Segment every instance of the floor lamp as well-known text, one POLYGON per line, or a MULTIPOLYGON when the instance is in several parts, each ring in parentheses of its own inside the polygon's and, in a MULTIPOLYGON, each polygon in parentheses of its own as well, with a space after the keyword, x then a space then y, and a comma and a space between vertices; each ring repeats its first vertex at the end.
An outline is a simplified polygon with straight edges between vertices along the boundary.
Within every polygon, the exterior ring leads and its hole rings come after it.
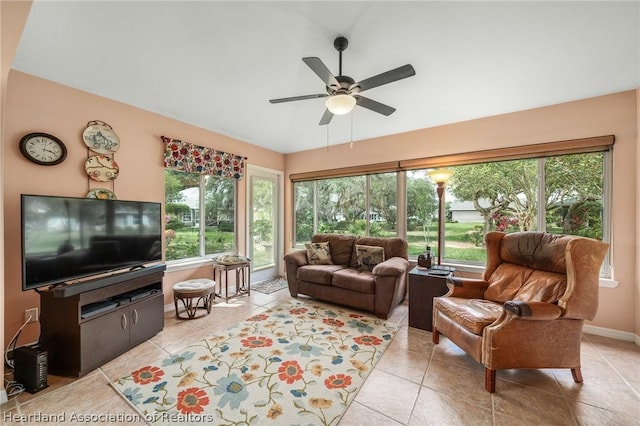
POLYGON ((439 201, 438 204, 438 243, 437 264, 441 265, 442 252, 444 245, 444 234, 445 212, 445 204, 444 200, 445 186, 447 182, 453 174, 453 170, 445 168, 438 168, 428 172, 429 177, 437 184, 437 193, 439 201))

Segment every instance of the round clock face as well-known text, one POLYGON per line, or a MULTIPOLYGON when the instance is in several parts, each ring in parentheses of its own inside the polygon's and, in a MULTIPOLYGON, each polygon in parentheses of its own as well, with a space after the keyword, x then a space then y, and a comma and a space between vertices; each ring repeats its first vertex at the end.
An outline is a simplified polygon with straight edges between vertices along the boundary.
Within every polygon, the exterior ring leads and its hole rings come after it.
POLYGON ((36 164, 45 165, 53 165, 61 163, 66 158, 67 152, 66 148, 63 142, 54 136, 44 133, 31 133, 24 136, 20 141, 20 151, 25 157, 36 164))

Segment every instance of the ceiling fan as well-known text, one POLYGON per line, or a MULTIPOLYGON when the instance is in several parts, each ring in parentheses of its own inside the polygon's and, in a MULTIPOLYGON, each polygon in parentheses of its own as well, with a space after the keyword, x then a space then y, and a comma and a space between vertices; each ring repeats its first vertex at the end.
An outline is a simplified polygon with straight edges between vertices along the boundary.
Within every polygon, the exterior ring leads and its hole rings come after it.
POLYGON ((328 97, 326 104, 326 109, 318 125, 328 125, 334 115, 348 114, 356 104, 386 116, 391 115, 397 109, 360 95, 364 91, 415 75, 415 71, 412 65, 408 64, 357 82, 352 78, 342 74, 342 52, 348 47, 348 40, 341 36, 334 39, 334 47, 339 53, 339 75, 335 77, 318 57, 307 57, 301 58, 326 85, 326 93, 315 94, 275 99, 270 99, 271 104, 310 99, 328 97))

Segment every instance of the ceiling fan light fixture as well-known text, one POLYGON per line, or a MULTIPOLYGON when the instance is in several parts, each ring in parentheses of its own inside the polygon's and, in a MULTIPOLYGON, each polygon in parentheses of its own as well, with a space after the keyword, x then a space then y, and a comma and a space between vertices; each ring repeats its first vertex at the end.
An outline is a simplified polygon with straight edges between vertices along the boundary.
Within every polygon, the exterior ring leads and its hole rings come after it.
POLYGON ((338 94, 328 98, 326 102, 326 106, 329 111, 335 115, 342 115, 350 113, 353 109, 356 103, 356 99, 354 97, 347 94, 338 94))

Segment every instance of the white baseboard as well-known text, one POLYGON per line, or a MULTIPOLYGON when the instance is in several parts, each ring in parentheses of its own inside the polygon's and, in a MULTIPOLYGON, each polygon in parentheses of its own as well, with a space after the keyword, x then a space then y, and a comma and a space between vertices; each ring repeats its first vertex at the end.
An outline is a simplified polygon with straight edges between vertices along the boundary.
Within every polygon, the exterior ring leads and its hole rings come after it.
POLYGON ((585 333, 587 333, 616 339, 620 340, 633 342, 635 344, 640 346, 640 336, 633 334, 635 333, 627 332, 589 325, 585 325, 583 329, 585 333))
POLYGON ((5 403, 9 401, 8 400, 7 394, 5 389, 1 389, 0 392, 0 405, 5 403))

